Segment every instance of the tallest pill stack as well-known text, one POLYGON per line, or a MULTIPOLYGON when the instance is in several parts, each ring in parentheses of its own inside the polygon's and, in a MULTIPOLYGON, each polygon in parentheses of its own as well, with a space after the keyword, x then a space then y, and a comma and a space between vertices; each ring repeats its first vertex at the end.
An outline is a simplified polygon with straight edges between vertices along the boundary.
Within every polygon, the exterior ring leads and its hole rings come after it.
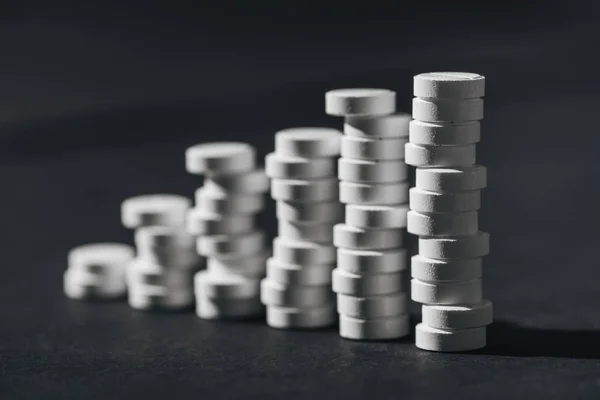
POLYGON ((411 269, 412 279, 411 283, 412 299, 422 304, 422 322, 416 326, 416 347, 431 351, 467 351, 484 347, 486 343, 486 326, 492 322, 492 303, 482 298, 482 257, 489 253, 489 234, 479 231, 478 218, 481 191, 487 184, 486 167, 476 164, 475 145, 480 139, 480 121, 483 117, 484 77, 474 73, 441 72, 420 74, 414 77, 413 119, 410 124, 409 142, 406 146, 406 163, 416 167, 415 187, 410 189, 410 210, 407 217, 408 232, 419 236, 419 253, 412 258, 411 269))
POLYGON ((340 337, 356 340, 378 340, 400 338, 409 333, 408 297, 404 290, 404 274, 407 267, 406 251, 403 247, 403 236, 406 223, 408 192, 407 167, 404 161, 404 147, 407 141, 410 114, 395 114, 396 106, 395 92, 383 89, 342 89, 326 92, 326 114, 345 117, 344 131, 338 168, 340 202, 345 204, 345 222, 334 226, 334 244, 337 248, 337 267, 333 272, 332 286, 337 295, 340 337))

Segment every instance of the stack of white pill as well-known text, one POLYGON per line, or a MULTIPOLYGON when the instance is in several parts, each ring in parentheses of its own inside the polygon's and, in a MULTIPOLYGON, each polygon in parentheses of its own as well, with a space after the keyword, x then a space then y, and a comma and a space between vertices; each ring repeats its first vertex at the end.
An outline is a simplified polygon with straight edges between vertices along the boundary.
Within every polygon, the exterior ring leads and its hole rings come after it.
POLYGON ((126 293, 125 271, 127 266, 134 257, 134 251, 132 247, 124 244, 116 243, 99 243, 83 245, 70 250, 68 257, 68 267, 63 276, 63 288, 67 297, 74 299, 116 299, 124 297, 126 293))
POLYGON ((185 216, 191 205, 191 201, 183 196, 168 194, 156 194, 132 197, 123 201, 121 209, 123 225, 128 228, 135 229, 135 243, 138 256, 127 266, 128 301, 131 307, 140 310, 174 310, 186 308, 193 304, 193 275, 201 265, 201 260, 195 252, 193 237, 185 232, 185 216))
POLYGON ((267 324, 276 328, 320 328, 332 325, 336 323, 335 298, 331 288, 331 276, 336 257, 333 241, 333 227, 343 216, 342 207, 338 200, 338 185, 336 175, 336 164, 340 151, 341 131, 328 128, 289 128, 275 134, 275 152, 266 156, 266 170, 271 182, 271 196, 276 202, 276 213, 278 221, 278 235, 273 244, 273 257, 267 261, 267 276, 261 283, 261 300, 267 307, 267 324))
POLYGON ((396 109, 395 92, 382 89, 343 89, 326 92, 326 112, 331 115, 344 117, 344 131, 338 168, 340 202, 345 204, 345 222, 334 227, 334 243, 337 248, 337 267, 333 273, 333 289, 337 294, 337 307, 339 315, 339 332, 343 338, 359 340, 378 340, 401 338, 409 333, 408 295, 405 291, 407 256, 403 241, 406 221, 408 194, 407 169, 404 159, 404 147, 407 140, 410 115, 401 113, 395 114, 396 109))
POLYGON ((255 215, 264 209, 264 194, 268 191, 269 182, 263 169, 257 168, 255 149, 248 144, 237 142, 217 142, 192 146, 186 150, 186 169, 190 173, 204 176, 204 185, 195 192, 196 207, 188 212, 187 219, 187 231, 196 237, 198 253, 207 257, 207 270, 198 272, 194 278, 194 284, 196 299, 196 312, 199 317, 205 319, 232 319, 257 317, 265 312, 260 300, 260 280, 265 274, 265 265, 268 254, 264 232, 255 228, 255 215))
POLYGON ((406 163, 416 167, 416 187, 410 189, 410 209, 407 220, 408 232, 419 236, 419 254, 412 258, 412 299, 422 304, 422 322, 416 327, 416 345, 420 348, 433 351, 466 351, 484 347, 486 343, 486 326, 492 322, 492 303, 482 298, 482 257, 489 253, 489 234, 479 231, 477 211, 480 207, 480 192, 486 185, 486 167, 476 164, 475 147, 480 138, 480 121, 483 117, 484 77, 473 73, 442 72, 421 74, 414 77, 413 120, 410 125, 410 141, 406 146, 406 163))

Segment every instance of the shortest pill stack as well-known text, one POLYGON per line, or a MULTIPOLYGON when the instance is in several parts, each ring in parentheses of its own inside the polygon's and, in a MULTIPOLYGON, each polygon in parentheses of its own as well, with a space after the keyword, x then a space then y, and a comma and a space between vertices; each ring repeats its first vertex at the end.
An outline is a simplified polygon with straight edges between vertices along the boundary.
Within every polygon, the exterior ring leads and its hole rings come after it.
POLYGON ((267 277, 261 281, 261 299, 267 310, 267 324, 273 328, 286 329, 314 329, 334 325, 336 321, 335 300, 331 287, 331 274, 335 264, 335 249, 333 245, 333 225, 341 220, 343 211, 338 199, 338 187, 336 175, 336 162, 340 152, 340 142, 341 132, 335 129, 314 127, 284 129, 275 134, 275 152, 266 155, 266 172, 271 181, 271 196, 275 200, 278 223, 278 236, 273 243, 273 257, 267 261, 267 277))
POLYGON ((134 249, 126 244, 114 243, 99 243, 83 245, 70 250, 68 257, 68 267, 63 276, 63 288, 66 296, 73 299, 83 300, 94 299, 117 299, 125 296, 127 288, 125 278, 127 265, 134 259, 134 249))
POLYGON ((339 333, 344 338, 358 340, 380 340, 401 338, 409 333, 408 295, 405 291, 407 259, 403 236, 406 223, 408 193, 407 168, 404 159, 404 148, 407 141, 410 114, 396 113, 395 92, 383 89, 341 89, 326 92, 326 112, 331 115, 344 117, 344 131, 338 168, 340 202, 345 204, 345 223, 337 224, 334 229, 334 244, 337 248, 337 267, 333 272, 332 281, 333 291, 337 293, 337 308, 339 315, 339 333))
POLYGON ((493 317, 492 303, 482 297, 482 257, 489 253, 489 235, 479 230, 478 218, 481 190, 487 186, 486 167, 476 164, 475 148, 480 139, 480 121, 483 117, 484 76, 471 73, 441 72, 420 74, 414 77, 413 119, 410 124, 410 142, 406 144, 406 163, 416 167, 416 184, 410 191, 410 210, 407 216, 408 232, 419 236, 419 253, 412 258, 411 269, 412 278, 411 285, 412 299, 422 304, 422 322, 416 326, 416 346, 425 350, 447 352, 475 350, 486 346, 486 326, 492 323, 493 317))
POLYGON ((187 232, 196 237, 197 250, 199 254, 207 257, 207 270, 198 272, 193 279, 196 301, 196 312, 199 317, 205 319, 238 319, 253 318, 264 314, 264 308, 259 300, 260 280, 265 274, 268 253, 265 247, 265 234, 255 227, 255 216, 264 209, 264 194, 268 191, 269 182, 263 169, 257 168, 255 149, 248 144, 239 142, 216 142, 192 146, 186 150, 186 170, 191 173, 204 176, 204 185, 195 192, 196 205, 187 214, 187 232))

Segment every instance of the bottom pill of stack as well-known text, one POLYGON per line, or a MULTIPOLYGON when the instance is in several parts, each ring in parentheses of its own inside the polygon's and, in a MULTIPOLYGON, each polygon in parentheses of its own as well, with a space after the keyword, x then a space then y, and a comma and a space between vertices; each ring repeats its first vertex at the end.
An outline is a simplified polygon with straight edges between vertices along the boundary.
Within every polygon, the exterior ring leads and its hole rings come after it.
POLYGON ((119 299, 125 297, 126 289, 125 273, 127 265, 134 257, 134 249, 126 244, 114 243, 97 243, 79 246, 70 251, 68 257, 68 267, 63 276, 63 289, 66 296, 72 299, 84 300, 99 299, 119 299))

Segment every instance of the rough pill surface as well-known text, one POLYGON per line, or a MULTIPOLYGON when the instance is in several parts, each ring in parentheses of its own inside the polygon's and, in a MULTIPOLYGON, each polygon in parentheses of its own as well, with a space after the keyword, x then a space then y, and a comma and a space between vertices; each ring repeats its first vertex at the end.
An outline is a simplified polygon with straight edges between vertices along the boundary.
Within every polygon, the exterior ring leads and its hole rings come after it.
POLYGON ((342 271, 357 275, 381 274, 396 273, 407 269, 408 265, 406 249, 401 248, 386 250, 358 250, 339 248, 337 250, 337 267, 342 271))
POLYGON ((419 254, 425 257, 436 259, 455 259, 483 257, 489 253, 490 243, 489 233, 479 231, 473 235, 450 238, 419 238, 419 254))
POLYGON ((394 113, 396 108, 396 92, 385 89, 363 88, 354 88, 352 89, 339 89, 326 92, 325 97, 325 106, 327 114, 335 116, 362 115, 384 115, 394 113))
POLYGON ((463 213, 424 214, 411 210, 407 214, 407 231, 415 235, 422 236, 451 236, 474 235, 478 230, 478 214, 476 211, 463 213))
POLYGON ((325 244, 329 244, 333 243, 333 227, 331 223, 321 224, 310 224, 296 223, 280 219, 278 221, 278 236, 285 239, 291 240, 308 241, 312 241, 325 244))
POLYGON ((446 330, 436 329, 428 326, 423 323, 416 325, 415 343, 418 348, 425 350, 439 352, 457 352, 474 350, 482 348, 486 346, 486 328, 482 327, 460 330, 446 330))
POLYGON ((326 264, 330 264, 336 262, 336 248, 330 245, 324 245, 303 241, 292 241, 277 237, 273 241, 273 256, 280 261, 285 263, 301 265, 326 264))
POLYGON ((354 318, 342 315, 339 316, 339 333, 342 338, 354 340, 384 340, 397 339, 408 335, 410 331, 410 326, 409 315, 405 315, 389 317, 369 319, 362 319, 354 318))
POLYGON ((186 159, 186 168, 188 172, 193 174, 234 173, 245 172, 251 170, 255 167, 255 161, 256 157, 255 150, 252 146, 246 143, 238 142, 216 142, 196 145, 188 148, 185 153, 186 159))
POLYGON ((333 177, 316 180, 291 180, 273 179, 271 182, 271 196, 274 200, 292 202, 316 202, 331 201, 338 197, 338 179, 333 177))
POLYGON ((342 133, 336 129, 320 127, 300 127, 298 128, 291 128, 279 131, 275 135, 275 150, 276 154, 283 156, 312 158, 327 157, 333 157, 340 154, 340 144, 342 133))
POLYGON ((419 145, 444 146, 465 145, 478 143, 480 140, 480 121, 475 121, 452 123, 434 123, 415 120, 411 120, 409 127, 409 138, 410 142, 419 145))
POLYGON ((389 183, 403 181, 407 178, 408 170, 404 161, 376 161, 341 158, 338 161, 338 176, 340 180, 352 182, 373 183, 389 183))
POLYGON ((254 169, 254 170, 233 174, 214 174, 205 178, 204 183, 204 187, 210 190, 214 190, 223 194, 236 195, 240 193, 245 194, 261 194, 267 192, 269 188, 269 180, 264 170, 262 169, 254 169))
POLYGON ((330 285, 313 286, 302 286, 284 285, 277 283, 266 278, 261 281, 261 287, 260 294, 262 303, 267 306, 294 307, 304 308, 315 307, 324 307, 333 304, 335 298, 330 285))
POLYGON ((254 219, 252 215, 245 214, 235 215, 225 215, 209 213, 199 208, 195 208, 188 211, 186 227, 189 234, 194 235, 210 235, 229 234, 234 235, 249 232, 254 229, 254 219))
POLYGON ((424 73, 414 76, 413 81, 413 95, 418 97, 431 98, 466 99, 485 97, 485 78, 479 74, 464 72, 432 72, 428 73, 424 73))
POLYGON ((447 146, 437 146, 419 145, 412 143, 407 143, 405 147, 405 158, 406 164, 418 167, 442 167, 467 166, 475 164, 476 160, 476 150, 475 145, 447 146))
POLYGON ((403 230, 399 228, 386 228, 374 229, 360 228, 344 224, 335 224, 333 232, 334 238, 334 245, 337 247, 364 250, 370 250, 391 249, 403 246, 403 230))
POLYGON ((186 212, 191 206, 191 200, 183 196, 171 194, 152 194, 148 195, 142 195, 129 198, 123 201, 121 205, 121 214, 122 224, 127 228, 135 229, 144 226, 162 225, 175 226, 184 226, 186 212))
POLYGON ((376 274, 362 275, 358 275, 349 273, 341 269, 335 268, 332 274, 332 288, 335 293, 361 297, 386 295, 403 291, 403 272, 374 275, 376 274))
POLYGON ((339 314, 354 318, 365 319, 369 319, 394 316, 399 316, 408 313, 408 297, 405 293, 400 292, 392 294, 377 296, 363 297, 359 297, 340 294, 337 295, 337 309, 339 314))
POLYGON ((344 158, 368 160, 400 160, 404 159, 405 153, 405 145, 408 141, 404 138, 397 138, 385 139, 362 137, 354 137, 346 135, 342 138, 341 149, 341 156, 344 158))
POLYGON ((330 285, 332 278, 332 271, 334 268, 334 264, 308 265, 297 265, 284 263, 274 258, 267 259, 267 277, 269 280, 282 285, 303 286, 315 286, 330 285))
POLYGON ((471 258, 451 259, 439 260, 427 258, 418 254, 411 258, 411 277, 424 282, 435 283, 440 282, 467 281, 481 278, 483 269, 482 267, 483 263, 481 257, 477 258, 471 258))
POLYGON ((348 204, 381 205, 392 205, 404 203, 408 201, 408 196, 409 182, 400 182, 381 184, 375 184, 341 181, 339 183, 339 199, 341 203, 348 204))
POLYGON ((225 194, 218 190, 214 190, 209 188, 201 187, 195 191, 195 197, 196 207, 209 213, 218 214, 236 215, 255 214, 263 210, 264 206, 264 196, 260 193, 251 193, 243 194, 237 193, 233 196, 225 194))
POLYGON ((491 301, 484 299, 481 303, 475 304, 453 306, 427 305, 422 305, 422 322, 430 327, 440 329, 465 329, 485 326, 493 323, 493 306, 491 301))
POLYGON ((307 158, 287 156, 282 156, 276 153, 270 153, 265 157, 266 173, 270 178, 281 179, 316 179, 334 176, 337 174, 336 160, 332 157, 324 158, 307 158))
POLYGON ((232 259, 208 258, 207 263, 207 270, 219 274, 235 274, 252 279, 260 279, 264 277, 266 272, 266 260, 270 257, 270 252, 266 251, 262 251, 252 255, 246 255, 242 257, 232 259))
POLYGON ((475 211, 481 208, 481 190, 473 190, 461 192, 447 193, 435 192, 414 187, 409 190, 409 206, 412 211, 423 213, 457 213, 475 211))
POLYGON ((337 222, 342 220, 344 213, 343 205, 336 201, 331 201, 311 203, 276 201, 276 218, 290 221, 303 223, 320 223, 337 222))
POLYGON ((423 282, 416 279, 411 279, 411 296, 413 301, 424 304, 445 305, 457 305, 479 303, 483 300, 482 295, 482 284, 481 279, 475 279, 470 281, 448 282, 441 282, 433 283, 423 282))
POLYGON ((360 228, 369 228, 373 229, 388 228, 406 228, 408 207, 407 205, 394 205, 386 206, 353 204, 346 205, 345 221, 347 225, 360 228))
POLYGON ((396 113, 396 114, 381 116, 374 115, 370 116, 347 116, 344 120, 344 135, 348 137, 382 139, 396 139, 409 137, 409 123, 412 118, 411 114, 405 113, 396 113))
POLYGON ((205 256, 226 257, 238 257, 244 255, 256 254, 262 251, 265 246, 265 239, 263 231, 253 231, 239 236, 224 235, 204 236, 197 238, 197 249, 198 253, 205 256))
POLYGON ((483 119, 484 111, 484 104, 483 99, 449 100, 413 98, 413 106, 412 115, 415 120, 430 122, 454 122, 475 121, 483 119))
POLYGON ((416 171, 416 175, 415 186, 420 189, 428 191, 447 192, 453 193, 484 189, 487 185, 487 170, 485 166, 477 164, 472 166, 465 167, 441 168, 429 168, 425 169, 419 168, 416 171))
POLYGON ((324 307, 303 308, 291 307, 268 306, 266 320, 268 325, 273 328, 282 329, 315 329, 322 328, 334 325, 337 319, 337 315, 335 311, 335 306, 329 305, 324 307))

